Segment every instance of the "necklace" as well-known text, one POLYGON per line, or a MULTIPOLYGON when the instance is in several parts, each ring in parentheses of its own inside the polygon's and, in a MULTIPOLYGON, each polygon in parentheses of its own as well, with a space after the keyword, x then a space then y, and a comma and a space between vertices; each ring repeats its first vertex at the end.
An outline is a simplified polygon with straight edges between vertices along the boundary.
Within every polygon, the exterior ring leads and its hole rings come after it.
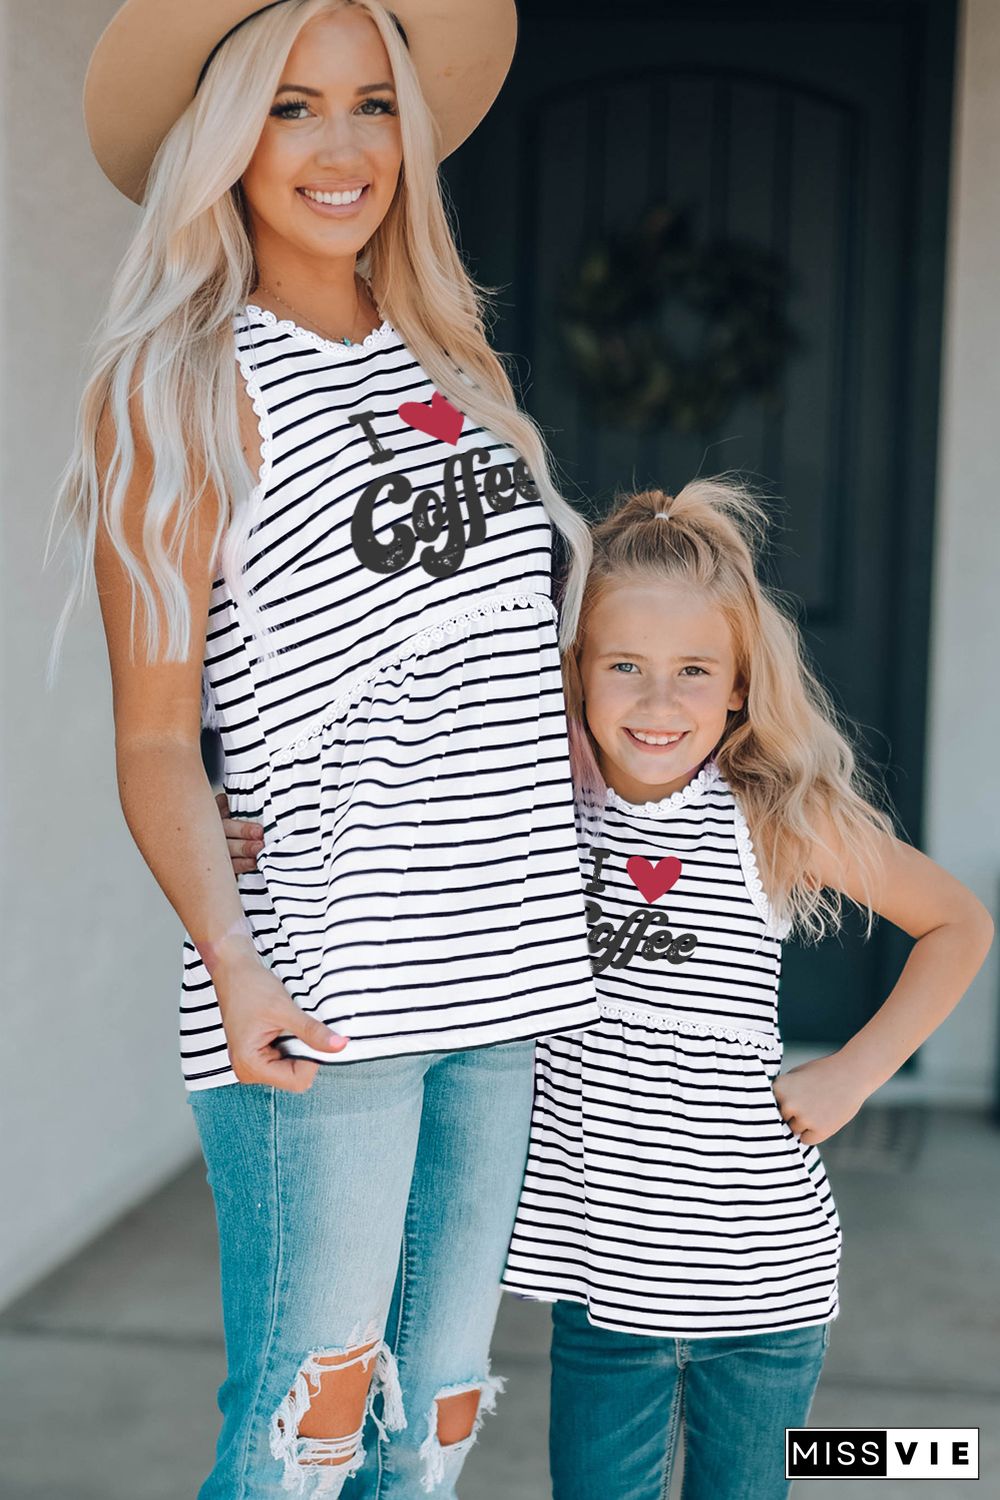
MULTIPOLYGON (((259 289, 264 292, 267 296, 291 312, 296 323, 304 327, 312 326, 325 338, 332 342, 338 342, 350 347, 356 342, 347 336, 335 338, 331 336, 313 319, 306 319, 290 304, 262 283, 258 283, 259 289)), ((356 305, 355 327, 357 323, 357 307, 356 305)))

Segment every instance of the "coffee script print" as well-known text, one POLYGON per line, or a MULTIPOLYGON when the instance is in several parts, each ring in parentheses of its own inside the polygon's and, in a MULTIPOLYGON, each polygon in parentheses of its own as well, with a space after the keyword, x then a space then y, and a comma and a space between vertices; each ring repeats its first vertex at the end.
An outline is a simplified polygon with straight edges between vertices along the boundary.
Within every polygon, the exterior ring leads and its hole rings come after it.
MULTIPOLYGON (((527 465, 520 457, 512 464, 490 464, 490 450, 478 448, 452 455, 447 459, 440 488, 415 489, 404 472, 388 473, 370 482, 361 493, 352 519, 351 541, 360 563, 376 573, 392 574, 407 566, 417 553, 416 561, 432 578, 450 577, 460 568, 467 550, 486 541, 488 512, 501 515, 512 510, 518 499, 537 500, 538 492, 527 465), (388 529, 382 524, 375 535, 374 510, 384 499, 400 507, 401 515, 388 529)), ((437 391, 430 403, 404 402, 397 410, 404 423, 456 446, 465 416, 437 391)), ((389 463, 398 456, 382 444, 374 430, 375 412, 354 413, 348 420, 361 427, 372 447, 371 464, 389 463)))
POLYGON ((600 973, 608 967, 625 968, 637 954, 644 960, 663 960, 675 966, 688 962, 697 946, 697 935, 692 932, 677 932, 669 915, 652 904, 674 887, 682 872, 682 862, 674 856, 666 856, 654 865, 643 856, 631 856, 626 862, 626 873, 648 903, 636 907, 617 921, 604 911, 596 897, 607 888, 601 874, 613 851, 595 847, 592 851, 594 862, 593 872, 585 889, 589 947, 594 973, 600 973))

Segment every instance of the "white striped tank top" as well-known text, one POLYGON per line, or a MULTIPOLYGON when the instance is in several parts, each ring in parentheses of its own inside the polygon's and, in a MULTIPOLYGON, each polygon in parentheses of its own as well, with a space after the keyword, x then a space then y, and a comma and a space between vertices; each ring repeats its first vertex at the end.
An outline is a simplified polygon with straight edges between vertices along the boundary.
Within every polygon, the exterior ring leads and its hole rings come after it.
POLYGON ((800 1144, 782 1119, 771 1086, 781 1062, 777 1001, 782 936, 768 909, 745 817, 713 760, 686 787, 658 802, 630 804, 608 789, 602 829, 581 856, 601 1020, 586 1032, 543 1040, 536 1048, 536 1086, 528 1166, 503 1283, 524 1296, 583 1303, 594 1325, 641 1334, 693 1338, 777 1331, 830 1321, 838 1312, 839 1221, 818 1149, 800 1144))
MULTIPOLYGON (((342 1054, 316 1054, 296 1039, 282 1039, 282 1051, 335 1066, 401 1053, 460 1049, 576 1029, 597 1017, 578 861, 551 579, 553 530, 523 459, 442 397, 388 321, 353 347, 334 343, 252 306, 235 319, 236 355, 261 428, 261 464, 243 567, 278 654, 262 657, 222 576, 213 584, 204 661, 205 720, 221 733, 224 788, 234 817, 262 822, 264 849, 238 884, 258 952, 300 1006, 351 1040, 342 1054)), ((235 1082, 214 990, 194 945, 185 933, 180 1025, 183 1072, 190 1090, 235 1082)))

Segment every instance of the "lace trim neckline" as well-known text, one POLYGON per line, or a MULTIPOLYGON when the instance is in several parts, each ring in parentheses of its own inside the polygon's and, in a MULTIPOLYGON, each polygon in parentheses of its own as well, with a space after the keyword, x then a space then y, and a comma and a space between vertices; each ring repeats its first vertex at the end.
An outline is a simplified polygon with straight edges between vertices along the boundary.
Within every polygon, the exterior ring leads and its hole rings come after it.
POLYGON ((350 357, 357 351, 362 351, 380 346, 399 337, 398 332, 388 319, 383 319, 382 323, 360 341, 347 345, 339 341, 328 339, 317 333, 298 324, 293 319, 281 319, 272 311, 253 304, 245 304, 244 312, 253 316, 278 333, 285 333, 296 337, 323 352, 350 357))
POLYGON ((721 780, 721 774, 715 761, 710 759, 687 785, 664 798, 637 803, 628 801, 617 794, 610 786, 606 789, 606 804, 626 813, 639 813, 652 816, 663 816, 691 802, 714 783, 721 780))

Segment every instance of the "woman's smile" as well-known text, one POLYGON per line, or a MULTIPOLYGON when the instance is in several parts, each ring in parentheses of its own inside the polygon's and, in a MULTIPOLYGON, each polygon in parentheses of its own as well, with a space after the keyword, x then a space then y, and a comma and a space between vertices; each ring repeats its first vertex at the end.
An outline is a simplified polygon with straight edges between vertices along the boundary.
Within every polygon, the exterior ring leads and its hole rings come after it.
POLYGON ((353 188, 329 189, 318 189, 303 187, 295 190, 310 210, 324 217, 343 218, 360 212, 370 196, 370 182, 353 188))

